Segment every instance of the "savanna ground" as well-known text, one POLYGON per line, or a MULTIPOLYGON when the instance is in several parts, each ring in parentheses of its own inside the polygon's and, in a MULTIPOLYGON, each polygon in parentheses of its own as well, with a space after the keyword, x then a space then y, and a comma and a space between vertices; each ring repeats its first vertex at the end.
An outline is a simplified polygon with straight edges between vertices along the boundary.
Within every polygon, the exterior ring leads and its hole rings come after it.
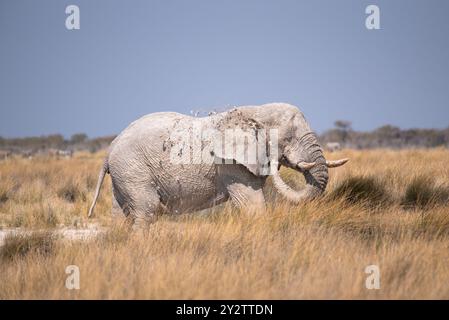
MULTIPOLYGON (((351 160, 346 166, 330 170, 330 181, 325 196, 310 203, 295 207, 274 196, 269 185, 265 195, 271 199, 268 211, 265 215, 249 216, 226 205, 205 213, 176 216, 163 216, 145 233, 130 233, 110 217, 110 179, 106 180, 96 210, 96 219, 86 220, 86 214, 92 198, 103 154, 77 153, 73 159, 11 159, 0 162, 0 230, 35 230, 30 233, 9 233, 0 249, 0 299, 86 299, 142 298, 147 299, 377 299, 449 298, 449 165, 449 150, 445 149, 392 151, 386 150, 360 151, 344 150, 327 156, 332 159, 350 156, 351 160), (101 227, 104 232, 88 240, 70 240, 53 231, 63 228, 82 229, 93 224, 101 227), (68 290, 65 285, 67 265, 78 265, 80 272, 80 290, 68 290), (380 289, 368 290, 365 284, 366 278, 365 267, 376 264, 380 271, 380 289)), ((299 187, 301 179, 295 172, 285 170, 281 173, 293 186, 299 187)))

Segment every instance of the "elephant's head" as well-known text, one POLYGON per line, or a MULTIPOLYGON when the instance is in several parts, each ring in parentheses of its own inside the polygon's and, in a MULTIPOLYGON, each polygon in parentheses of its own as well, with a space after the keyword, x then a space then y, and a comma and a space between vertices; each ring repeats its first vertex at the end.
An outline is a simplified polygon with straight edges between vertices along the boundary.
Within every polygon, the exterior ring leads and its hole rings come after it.
POLYGON ((237 128, 245 130, 245 138, 234 140, 234 151, 238 149, 241 142, 245 145, 239 148, 246 151, 244 157, 235 151, 232 155, 224 154, 224 148, 215 151, 216 158, 231 159, 247 167, 249 171, 258 176, 272 174, 275 188, 285 197, 292 202, 297 203, 313 198, 323 193, 327 185, 328 179, 328 168, 341 166, 349 160, 343 159, 335 161, 326 161, 321 147, 314 132, 310 128, 302 113, 295 106, 279 103, 274 103, 255 107, 241 107, 229 112, 219 121, 218 128, 222 133, 224 129, 237 128), (292 190, 281 178, 278 171, 280 165, 292 168, 302 173, 306 181, 306 187, 299 191, 292 190), (257 143, 258 147, 263 146, 264 150, 257 149, 257 164, 248 162, 250 150, 254 150, 247 146, 252 143, 257 143), (266 133, 266 136, 260 136, 261 131, 266 133), (276 136, 269 133, 276 132, 276 136), (277 135, 277 141, 273 141, 277 135), (269 170, 265 170, 268 164, 269 170))

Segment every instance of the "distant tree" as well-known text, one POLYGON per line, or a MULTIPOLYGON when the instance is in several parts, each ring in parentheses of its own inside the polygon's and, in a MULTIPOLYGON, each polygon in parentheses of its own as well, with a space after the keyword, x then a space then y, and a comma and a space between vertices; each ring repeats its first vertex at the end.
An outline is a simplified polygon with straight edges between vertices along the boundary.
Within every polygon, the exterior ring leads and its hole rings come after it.
POLYGON ((64 138, 62 135, 58 134, 53 134, 55 135, 50 135, 43 139, 44 144, 46 139, 47 142, 49 146, 50 145, 52 147, 56 147, 56 148, 60 147, 64 145, 64 138))
POLYGON ((445 145, 445 137, 443 132, 433 129, 429 129, 431 130, 424 130, 427 136, 426 143, 428 147, 436 147, 445 145))
POLYGON ((351 130, 352 128, 352 123, 350 121, 342 120, 338 120, 334 122, 334 126, 339 130, 344 131, 346 132, 351 130))
POLYGON ((400 134, 401 130, 398 127, 390 125, 385 125, 375 129, 375 131, 376 133, 384 136, 391 137, 396 137, 400 134))
POLYGON ((88 137, 85 133, 78 133, 71 136, 70 143, 74 144, 83 143, 87 141, 88 137))
POLYGON ((339 137, 339 140, 344 143, 346 143, 348 139, 349 133, 352 129, 352 123, 349 121, 342 120, 338 120, 334 122, 334 126, 336 127, 336 132, 339 137))
POLYGON ((397 127, 389 125, 384 125, 374 130, 370 135, 370 145, 377 147, 393 147, 397 148, 404 145, 404 139, 401 135, 401 129, 397 127))
POLYGON ((444 139, 446 146, 449 147, 449 127, 447 128, 443 131, 444 139))

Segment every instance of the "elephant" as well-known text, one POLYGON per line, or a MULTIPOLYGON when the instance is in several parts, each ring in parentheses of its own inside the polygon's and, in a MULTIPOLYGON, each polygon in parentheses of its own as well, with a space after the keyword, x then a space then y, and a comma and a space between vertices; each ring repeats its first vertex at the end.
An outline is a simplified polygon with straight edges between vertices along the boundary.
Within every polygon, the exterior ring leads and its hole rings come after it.
POLYGON ((109 174, 112 180, 113 210, 132 220, 133 229, 153 223, 160 213, 177 214, 202 210, 222 203, 229 200, 238 207, 247 209, 250 213, 260 213, 265 211, 265 203, 263 187, 268 177, 272 175, 275 189, 288 200, 296 204, 312 199, 323 193, 328 182, 328 168, 337 167, 346 163, 348 159, 329 161, 325 159, 316 135, 311 129, 302 112, 295 106, 285 103, 271 103, 263 105, 235 107, 228 111, 204 117, 193 117, 173 112, 161 112, 149 114, 133 122, 112 141, 100 172, 92 204, 87 215, 92 216, 105 175, 109 174), (290 188, 280 177, 279 170, 282 165, 303 173, 307 185, 299 191, 290 188), (230 139, 225 139, 228 132, 236 133, 230 139))

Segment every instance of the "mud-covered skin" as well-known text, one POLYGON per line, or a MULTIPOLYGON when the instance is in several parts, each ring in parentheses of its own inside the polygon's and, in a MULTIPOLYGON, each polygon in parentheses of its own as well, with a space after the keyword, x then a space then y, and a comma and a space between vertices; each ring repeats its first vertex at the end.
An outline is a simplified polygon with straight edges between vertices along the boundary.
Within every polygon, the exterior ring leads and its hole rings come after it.
POLYGON ((174 139, 190 132, 193 126, 193 121, 205 121, 174 113, 157 113, 143 117, 132 124, 119 136, 112 143, 108 159, 109 170, 112 180, 114 194, 120 206, 124 208, 125 214, 129 210, 152 212, 158 209, 163 209, 172 213, 179 213, 211 206, 216 202, 221 202, 228 199, 227 194, 216 181, 216 168, 213 163, 191 164, 180 164, 172 163, 171 158, 172 147, 178 142, 174 139), (176 135, 175 131, 179 131, 181 135, 176 135))
POLYGON ((112 142, 100 176, 94 201, 89 214, 93 211, 104 174, 109 173, 112 179, 113 195, 113 210, 116 214, 121 209, 125 216, 130 216, 137 225, 153 221, 159 211, 174 214, 195 211, 211 207, 230 199, 235 205, 246 208, 251 212, 263 212, 265 207, 262 189, 268 175, 257 165, 243 164, 234 158, 234 164, 216 164, 213 159, 224 157, 221 150, 214 150, 214 144, 195 135, 198 129, 202 132, 214 131, 223 132, 227 129, 253 129, 278 130, 278 150, 277 157, 270 156, 270 164, 276 163, 275 169, 282 165, 293 168, 304 173, 308 186, 299 192, 289 189, 276 173, 275 186, 287 199, 297 202, 316 196, 324 191, 328 178, 327 165, 320 146, 304 117, 297 107, 282 103, 274 103, 258 106, 247 106, 235 108, 230 111, 203 118, 197 118, 171 112, 165 112, 150 114, 139 119, 131 124, 112 142), (172 160, 174 156, 180 158, 186 155, 200 156, 191 150, 194 143, 200 143, 202 155, 210 155, 200 160, 182 164, 172 160), (194 136, 189 145, 183 145, 186 136, 194 136))

